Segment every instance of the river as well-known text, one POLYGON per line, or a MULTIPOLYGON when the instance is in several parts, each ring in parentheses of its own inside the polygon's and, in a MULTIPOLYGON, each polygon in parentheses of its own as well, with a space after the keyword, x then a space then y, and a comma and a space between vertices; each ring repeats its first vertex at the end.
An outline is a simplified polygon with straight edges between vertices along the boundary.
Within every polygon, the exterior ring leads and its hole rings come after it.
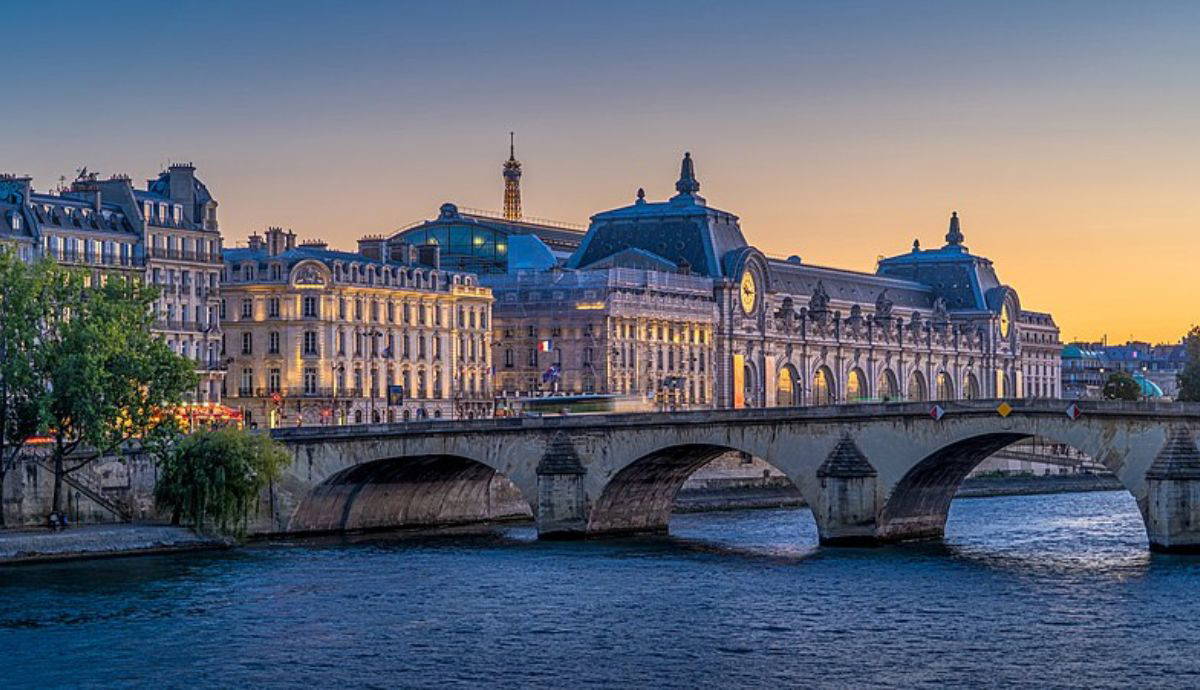
POLYGON ((871 549, 821 549, 809 511, 790 509, 680 515, 673 519, 671 536, 576 542, 538 542, 531 526, 264 544, 236 551, 0 568, 0 686, 325 687, 624 687, 933 686, 1200 686, 1200 558, 1150 555, 1132 497, 1120 492, 956 500, 944 542, 871 549))

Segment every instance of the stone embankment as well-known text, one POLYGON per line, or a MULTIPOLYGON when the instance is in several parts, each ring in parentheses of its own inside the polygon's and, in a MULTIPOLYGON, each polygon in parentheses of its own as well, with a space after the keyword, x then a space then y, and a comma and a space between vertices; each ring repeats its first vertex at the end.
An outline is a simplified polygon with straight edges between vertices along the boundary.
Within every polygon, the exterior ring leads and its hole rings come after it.
POLYGON ((14 564, 76 559, 144 555, 230 547, 233 542, 224 538, 199 535, 185 528, 160 525, 109 524, 72 527, 61 531, 51 531, 44 529, 25 529, 0 531, 0 566, 14 564))

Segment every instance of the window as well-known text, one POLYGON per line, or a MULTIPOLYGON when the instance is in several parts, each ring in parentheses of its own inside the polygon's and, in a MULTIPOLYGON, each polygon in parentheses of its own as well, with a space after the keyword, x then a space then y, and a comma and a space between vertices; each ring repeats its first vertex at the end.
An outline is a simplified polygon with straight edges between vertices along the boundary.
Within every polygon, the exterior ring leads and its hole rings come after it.
POLYGON ((250 319, 252 316, 253 303, 251 299, 247 298, 243 298, 241 302, 241 319, 250 319))
POLYGON ((379 303, 373 299, 370 304, 370 318, 372 322, 379 322, 379 303))
POLYGON ((226 320, 227 316, 226 301, 225 299, 221 299, 219 305, 220 320, 226 320))
MULTIPOLYGON (((276 331, 271 331, 268 335, 268 354, 279 354, 280 350, 279 344, 280 342, 280 334, 276 331)), ((248 333, 243 335, 249 335, 248 333)))
MULTIPOLYGON (((268 318, 278 318, 280 315, 280 301, 278 297, 270 297, 267 302, 267 306, 268 318)), ((248 317, 248 314, 244 315, 248 317)))
POLYGON ((345 332, 340 329, 337 332, 337 351, 338 355, 345 355, 345 332))
POLYGON ((317 391, 317 369, 312 367, 304 368, 303 378, 304 394, 309 395, 315 395, 317 391))
POLYGON ((389 300, 386 305, 386 318, 388 323, 394 323, 395 311, 395 304, 389 300))
POLYGON ((530 349, 528 352, 528 362, 529 366, 533 367, 537 366, 537 349, 530 349))
POLYGON ((272 264, 270 267, 270 276, 271 280, 277 281, 281 280, 281 274, 282 270, 280 264, 272 264))
POLYGON ((307 318, 315 318, 319 316, 318 303, 318 298, 313 295, 307 295, 303 297, 302 306, 303 316, 307 318))
POLYGON ((426 340, 423 334, 418 334, 417 338, 418 350, 418 359, 425 359, 426 355, 426 340))
POLYGON ((280 392, 280 388, 281 370, 278 368, 270 368, 268 376, 268 392, 273 394, 280 392))
POLYGON ((433 359, 436 360, 440 359, 441 355, 441 338, 435 335, 432 339, 432 349, 433 359))
POLYGON ((248 355, 252 354, 252 334, 248 332, 242 334, 242 355, 248 355))
POLYGON ((363 303, 361 299, 356 299, 354 306, 354 319, 361 321, 363 317, 363 303))
POLYGON ((318 355, 318 342, 317 331, 305 331, 303 335, 303 354, 309 356, 318 355))
POLYGON ((338 318, 343 321, 346 317, 346 302, 345 298, 338 297, 338 318))
POLYGON ((410 350, 410 339, 407 333, 402 338, 402 355, 404 359, 408 359, 411 353, 410 350))
POLYGON ((531 338, 535 338, 537 333, 536 327, 531 325, 532 326, 528 326, 527 333, 527 337, 531 338))
POLYGON ((514 354, 512 348, 508 348, 505 350, 504 363, 505 368, 512 368, 514 365, 514 354))
POLYGON ((246 398, 252 394, 253 384, 253 368, 243 368, 241 374, 241 378, 239 390, 239 395, 246 398))

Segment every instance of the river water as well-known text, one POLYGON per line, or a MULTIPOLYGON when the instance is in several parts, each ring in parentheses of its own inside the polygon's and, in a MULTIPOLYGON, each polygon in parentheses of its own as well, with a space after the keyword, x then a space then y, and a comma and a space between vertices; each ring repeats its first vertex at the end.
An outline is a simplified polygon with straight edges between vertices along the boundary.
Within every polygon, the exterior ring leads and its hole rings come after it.
POLYGON ((536 541, 532 526, 270 544, 229 552, 82 562, 0 569, 0 687, 105 686, 199 687, 446 687, 933 686, 1200 686, 1200 558, 1151 556, 1132 497, 1114 492, 955 500, 945 542, 870 549, 821 549, 810 512, 802 509, 693 514, 675 517, 671 536, 569 543, 536 541))

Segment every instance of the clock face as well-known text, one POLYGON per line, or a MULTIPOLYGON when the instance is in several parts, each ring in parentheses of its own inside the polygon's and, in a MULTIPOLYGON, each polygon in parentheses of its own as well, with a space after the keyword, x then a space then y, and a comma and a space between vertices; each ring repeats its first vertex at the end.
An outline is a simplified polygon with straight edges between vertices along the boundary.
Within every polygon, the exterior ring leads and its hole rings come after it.
POLYGON ((743 273, 740 285, 740 300, 742 308, 746 314, 751 314, 754 310, 757 304, 758 290, 754 276, 752 272, 748 270, 743 273))
POLYGON ((1010 312, 1008 304, 1004 304, 1001 311, 1000 318, 1000 328, 1001 336, 1005 338, 1009 337, 1009 334, 1011 326, 1011 321, 1010 312))

